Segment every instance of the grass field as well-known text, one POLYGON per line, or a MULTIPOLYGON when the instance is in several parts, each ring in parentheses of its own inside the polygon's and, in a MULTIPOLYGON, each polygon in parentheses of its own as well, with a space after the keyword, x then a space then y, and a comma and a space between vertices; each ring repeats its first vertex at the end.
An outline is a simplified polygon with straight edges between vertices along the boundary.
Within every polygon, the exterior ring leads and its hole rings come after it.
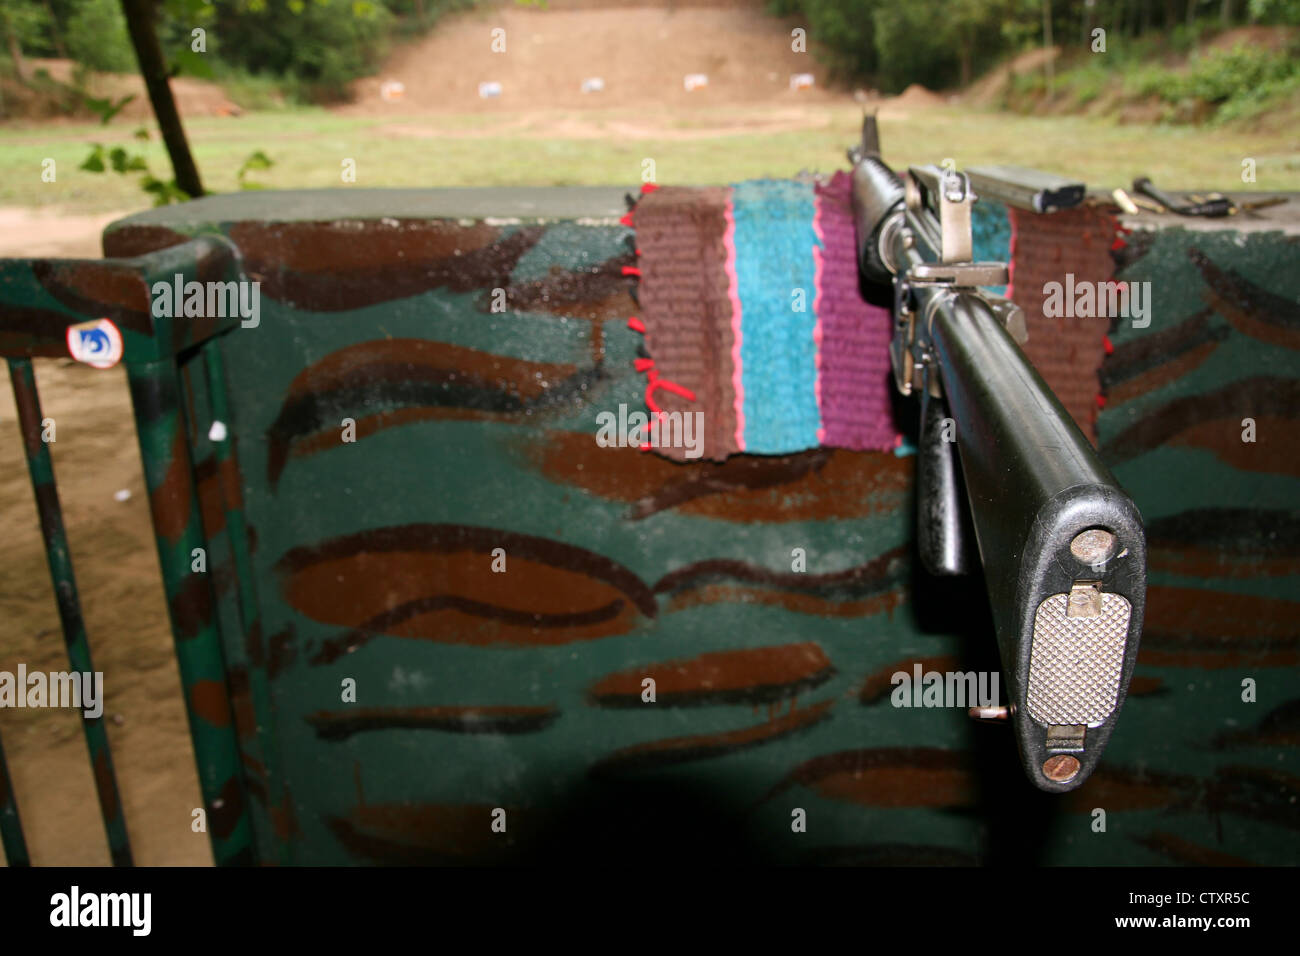
MULTIPOLYGON (((847 102, 801 109, 750 107, 654 114, 601 111, 359 116, 304 109, 189 120, 186 127, 207 189, 216 192, 235 190, 237 169, 253 150, 264 150, 276 165, 249 177, 271 188, 623 184, 640 183, 643 159, 654 159, 659 183, 699 184, 845 168, 844 150, 856 137, 862 108, 847 102), (341 163, 347 157, 356 161, 356 185, 341 182, 341 163)), ((885 156, 896 164, 935 162, 950 156, 961 166, 997 162, 1032 166, 1081 178, 1091 186, 1127 185, 1136 175, 1148 175, 1167 188, 1300 190, 1300 132, 1284 131, 1252 133, 1210 128, 1128 125, 1092 118, 1031 117, 937 106, 886 105, 880 115, 885 156), (1256 160, 1256 183, 1242 184, 1242 162, 1256 160)), ((134 140, 132 124, 60 124, 9 126, 0 131, 0 206, 54 206, 77 212, 129 209, 150 204, 132 176, 78 170, 93 141, 143 153, 155 175, 171 174, 161 142, 134 140), (57 180, 42 182, 42 160, 56 160, 57 180)))

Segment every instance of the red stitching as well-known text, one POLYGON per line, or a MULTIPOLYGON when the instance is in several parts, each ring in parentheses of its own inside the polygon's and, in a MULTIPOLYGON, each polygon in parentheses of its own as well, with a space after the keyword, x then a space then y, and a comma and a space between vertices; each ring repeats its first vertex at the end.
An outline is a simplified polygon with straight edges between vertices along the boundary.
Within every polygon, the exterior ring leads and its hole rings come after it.
POLYGON ((622 275, 624 276, 641 277, 641 271, 639 268, 631 266, 622 266, 622 275))
POLYGON ((628 318, 628 327, 634 331, 644 334, 646 332, 646 328, 643 322, 636 316, 628 318))
POLYGON ((691 390, 674 382, 664 379, 652 380, 650 387, 647 389, 647 397, 649 400, 650 392, 655 388, 662 388, 691 402, 696 402, 696 394, 691 390))

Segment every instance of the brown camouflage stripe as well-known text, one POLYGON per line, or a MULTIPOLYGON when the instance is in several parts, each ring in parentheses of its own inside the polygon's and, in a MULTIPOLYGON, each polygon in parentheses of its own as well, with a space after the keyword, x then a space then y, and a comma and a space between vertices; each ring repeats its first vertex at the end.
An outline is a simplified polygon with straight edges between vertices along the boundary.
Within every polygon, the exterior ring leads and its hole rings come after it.
POLYGON ((417 421, 464 417, 523 416, 532 410, 581 402, 584 388, 598 373, 594 370, 580 370, 574 365, 533 362, 423 339, 387 339, 364 342, 333 352, 300 372, 290 385, 277 416, 268 429, 268 478, 274 488, 291 456, 306 456, 340 445, 343 418, 354 418, 358 440, 388 428, 417 421), (390 408, 375 414, 375 406, 390 408))
POLYGON ((554 706, 467 706, 359 708, 342 711, 318 711, 305 717, 320 739, 341 740, 362 732, 397 729, 430 730, 466 734, 515 734, 540 732, 550 727, 561 715, 554 706))
POLYGON ((1213 507, 1192 509, 1147 522, 1148 568, 1204 579, 1225 578, 1238 579, 1300 575, 1300 510, 1213 507))
POLYGON ((843 751, 816 757, 800 764, 768 792, 760 802, 766 802, 796 786, 808 788, 827 799, 874 807, 956 807, 972 805, 975 800, 976 781, 970 755, 964 752, 926 747, 886 747, 843 751))
POLYGON ((779 740, 809 729, 829 717, 834 701, 828 700, 779 716, 774 715, 762 724, 725 732, 668 738, 621 748, 593 763, 588 770, 593 777, 615 776, 726 756, 779 740))
POLYGON ((1213 748, 1220 750, 1241 749, 1255 747, 1300 747, 1300 697, 1285 702, 1267 712, 1254 728, 1220 732, 1213 740, 1213 748))
POLYGON ((439 860, 486 862, 498 857, 516 845, 516 838, 506 836, 512 832, 527 831, 528 811, 512 807, 505 807, 507 834, 494 833, 491 828, 494 806, 437 804, 403 805, 362 805, 356 806, 346 817, 328 817, 325 823, 354 857, 391 865, 425 864, 439 860))
POLYGON ((261 282, 263 295, 306 311, 327 312, 349 311, 443 289, 462 294, 506 285, 518 262, 543 234, 544 226, 523 226, 511 232, 481 223, 469 227, 447 220, 404 220, 389 228, 371 223, 363 230, 354 222, 236 223, 229 233, 244 255, 244 268, 250 278, 261 282))
POLYGON ((655 705, 661 707, 686 707, 737 704, 755 706, 793 698, 826 682, 834 676, 835 669, 823 650, 815 642, 760 648, 747 648, 703 654, 689 659, 649 663, 607 675, 588 689, 588 699, 596 706, 608 708, 638 708, 644 706, 642 682, 648 678, 655 681, 655 705))
POLYGON ((856 518, 890 514, 903 507, 910 493, 914 464, 912 459, 874 453, 822 448, 781 456, 736 455, 724 463, 700 462, 685 468, 633 448, 601 448, 588 435, 550 430, 539 440, 530 440, 522 449, 544 476, 558 483, 581 488, 604 499, 629 503, 628 519, 639 520, 667 511, 731 522, 777 522, 856 518))
POLYGON ((1238 856, 1199 845, 1176 835, 1163 831, 1152 831, 1145 835, 1130 837, 1134 842, 1181 865, 1203 867, 1241 867, 1258 865, 1238 856))
POLYGON ((961 670, 960 663, 956 657, 951 655, 936 655, 934 656, 909 658, 901 660, 877 669, 867 676, 863 682, 857 696, 860 704, 867 705, 877 704, 889 697, 895 686, 893 679, 894 675, 901 672, 911 676, 916 665, 920 665, 922 673, 933 671, 947 673, 961 670))
POLYGON ((1127 811, 1155 810, 1207 812, 1214 816, 1228 814, 1300 831, 1300 812, 1296 808, 1300 793, 1300 778, 1275 769, 1244 766, 1218 766, 1208 778, 1103 763, 1082 787, 1061 796, 1061 808, 1070 813, 1091 814, 1095 807, 1127 811))
POLYGON ((891 589, 900 582, 907 567, 905 557, 906 549, 900 546, 861 564, 839 571, 819 574, 791 571, 773 571, 759 565, 732 559, 709 559, 688 564, 666 575, 653 585, 653 593, 674 595, 710 584, 733 581, 759 585, 770 589, 806 593, 831 600, 853 600, 891 589))
POLYGON ((82 314, 109 317, 124 331, 129 330, 144 335, 152 335, 151 299, 150 290, 138 269, 126 264, 74 260, 70 261, 40 260, 32 264, 33 274, 48 293, 68 309, 82 314))
POLYGON ((1276 472, 1300 477, 1300 447, 1290 437, 1296 407, 1300 407, 1300 381, 1288 378, 1261 376, 1234 381, 1210 392, 1171 399, 1149 411, 1103 445, 1100 453, 1113 466, 1163 445, 1180 444, 1207 450, 1238 470, 1276 472), (1257 421, 1257 443, 1242 442, 1243 408, 1257 421))
POLYGON ((287 552, 276 565, 285 602, 316 621, 352 629, 347 634, 324 642, 311 659, 312 664, 328 663, 368 642, 376 633, 450 643, 544 646, 599 638, 627 632, 643 618, 655 618, 658 608, 651 590, 625 567, 597 553, 558 541, 496 529, 455 525, 416 524, 367 530, 287 552), (508 575, 492 571, 492 551, 500 547, 506 552, 508 575))
POLYGON ((1201 274, 1207 286, 1206 297, 1213 309, 1221 314, 1239 331, 1269 345, 1290 349, 1300 349, 1300 305, 1246 280, 1233 270, 1220 268, 1202 249, 1190 248, 1187 254, 1201 274))

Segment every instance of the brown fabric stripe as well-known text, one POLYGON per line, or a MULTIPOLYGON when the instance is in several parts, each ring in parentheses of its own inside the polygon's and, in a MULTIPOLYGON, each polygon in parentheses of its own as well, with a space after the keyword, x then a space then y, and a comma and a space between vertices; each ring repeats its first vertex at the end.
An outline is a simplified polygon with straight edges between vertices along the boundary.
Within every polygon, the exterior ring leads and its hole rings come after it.
MULTIPOLYGON (((642 320, 646 327, 646 347, 661 377, 692 390, 698 399, 694 403, 661 389, 655 392, 655 400, 666 412, 704 412, 704 457, 719 461, 739 451, 735 441, 736 417, 734 409, 731 314, 726 267, 726 206, 730 191, 727 187, 690 188, 665 186, 641 198, 634 214, 641 273, 639 292, 642 320)), ((685 448, 662 448, 655 451, 674 460, 685 460, 685 448)))
POLYGON ((1109 318, 1044 317, 1045 283, 1064 282, 1066 273, 1074 273, 1076 283, 1087 281, 1101 284, 1113 278, 1116 266, 1109 252, 1119 225, 1111 215, 1090 206, 1044 215, 1009 209, 1016 236, 1012 298, 1025 312, 1029 337, 1024 352, 1090 441, 1096 442, 1097 397, 1100 392, 1099 371, 1105 356, 1103 340, 1109 328, 1109 318))

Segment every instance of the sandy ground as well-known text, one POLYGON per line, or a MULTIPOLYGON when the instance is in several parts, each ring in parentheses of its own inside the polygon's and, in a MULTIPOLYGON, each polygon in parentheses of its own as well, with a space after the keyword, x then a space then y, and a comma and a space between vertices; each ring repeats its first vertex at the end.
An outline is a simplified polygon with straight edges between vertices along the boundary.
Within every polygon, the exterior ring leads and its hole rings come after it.
MULTIPOLYGON (((50 444, 94 665, 105 674, 105 715, 135 860, 138 864, 197 865, 212 862, 206 836, 189 831, 190 811, 201 803, 168 623, 124 370, 97 371, 67 360, 39 360, 34 364, 45 416, 55 421, 55 441, 50 444), (124 503, 113 498, 123 488, 132 494, 124 503)), ((2 709, 0 728, 31 858, 40 865, 109 864, 109 857, 79 720, 74 711, 2 709)), ((68 666, 6 368, 0 386, 0 669, 13 673, 21 660, 30 670, 66 670, 68 666)), ((123 214, 77 215, 58 211, 0 208, 0 257, 34 256, 98 257, 102 227, 123 214)))
POLYGON ((35 257, 97 258, 102 255, 101 234, 106 225, 128 214, 124 211, 100 214, 87 214, 65 210, 55 207, 32 208, 26 207, 0 207, 0 258, 35 257))
MULTIPOLYGON (((125 374, 121 367, 101 372, 66 360, 39 360, 35 369, 45 417, 54 418, 56 431, 51 450, 95 668, 105 673, 105 715, 135 860, 141 864, 198 865, 212 862, 207 837, 190 831, 191 809, 201 805, 155 551, 138 447, 133 432, 125 374), (122 488, 132 495, 122 503, 113 498, 122 488)), ((0 727, 32 861, 42 865, 107 864, 109 859, 78 716, 74 710, 0 709, 0 727)), ((5 381, 0 402, 0 669, 13 673, 21 660, 30 670, 66 670, 68 666, 10 389, 5 381)), ((69 253, 86 254, 86 238, 68 240, 69 253)))
POLYGON ((395 50, 382 71, 355 84, 356 102, 342 111, 370 115, 381 109, 405 112, 556 108, 664 106, 677 109, 724 104, 785 101, 792 105, 842 97, 844 93, 825 90, 826 72, 809 51, 794 51, 791 33, 799 21, 783 21, 762 14, 758 3, 714 7, 623 6, 598 9, 570 9, 554 4, 544 10, 517 6, 477 9, 445 18, 434 32, 395 50), (394 80, 405 86, 400 102, 381 98, 381 85, 394 80), (791 74, 812 73, 816 80, 813 89, 790 90, 791 74), (683 83, 686 74, 706 74, 708 86, 688 92, 683 83), (479 97, 479 83, 501 83, 500 96, 489 99, 479 97), (597 77, 604 82, 600 92, 582 92, 583 81, 597 77))

